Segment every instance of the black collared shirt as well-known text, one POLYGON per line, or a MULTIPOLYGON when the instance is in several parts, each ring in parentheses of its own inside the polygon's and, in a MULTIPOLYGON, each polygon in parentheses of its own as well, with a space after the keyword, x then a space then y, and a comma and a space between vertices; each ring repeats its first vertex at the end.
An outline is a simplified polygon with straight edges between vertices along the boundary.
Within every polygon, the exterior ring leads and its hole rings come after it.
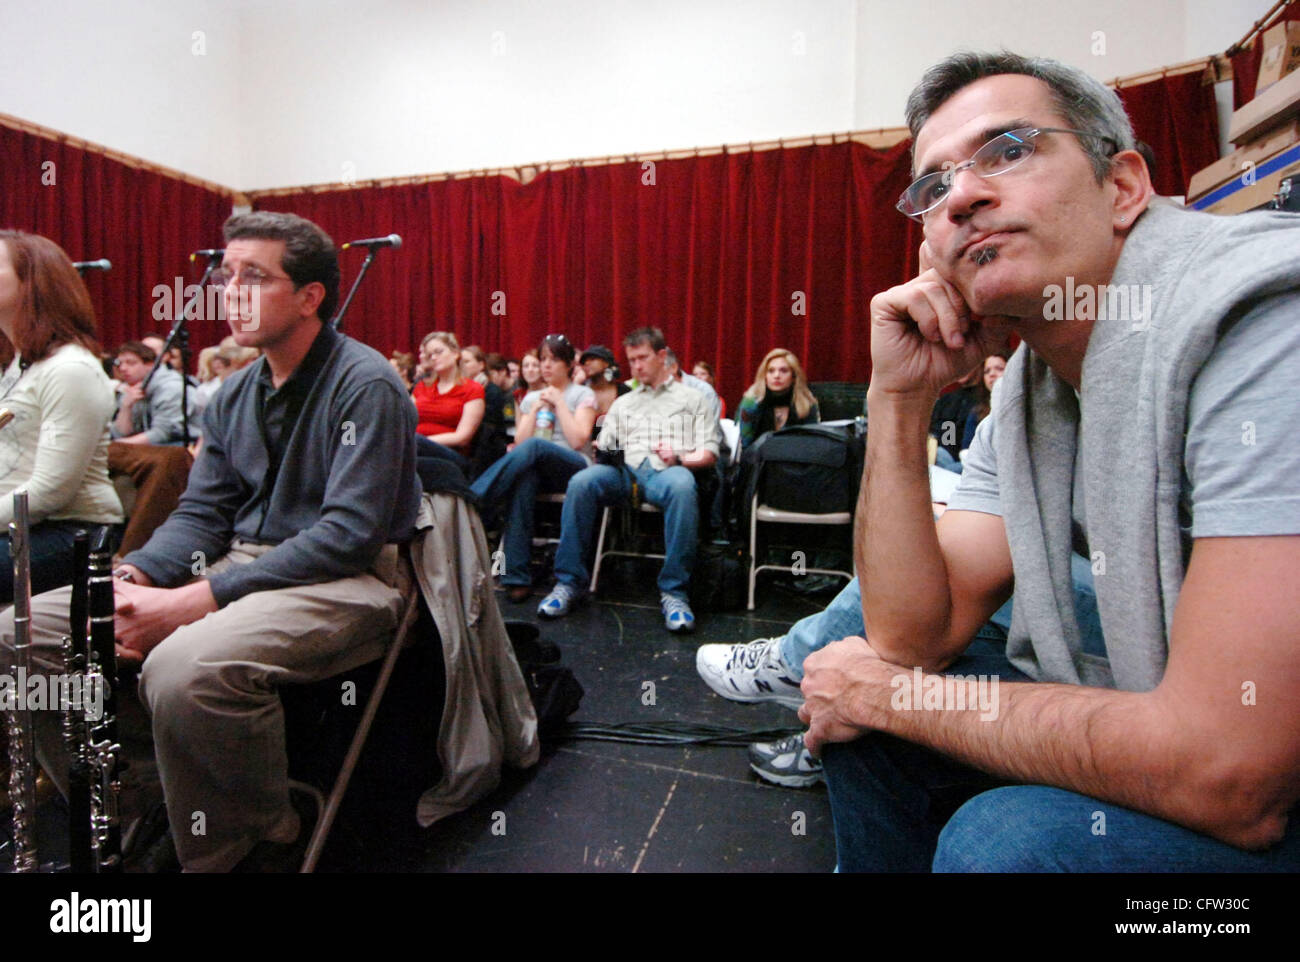
POLYGON ((278 389, 274 385, 269 363, 263 365, 258 378, 258 410, 259 426, 267 448, 269 465, 266 493, 272 488, 291 435, 307 396, 340 336, 328 323, 324 323, 304 358, 286 381, 278 389))

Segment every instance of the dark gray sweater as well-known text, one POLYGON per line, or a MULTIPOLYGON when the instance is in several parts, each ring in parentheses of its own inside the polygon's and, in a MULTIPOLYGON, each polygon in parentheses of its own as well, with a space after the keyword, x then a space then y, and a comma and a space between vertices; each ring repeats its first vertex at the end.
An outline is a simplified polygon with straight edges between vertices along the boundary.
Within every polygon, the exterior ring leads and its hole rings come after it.
POLYGON ((410 539, 422 495, 415 468, 416 411, 399 378, 381 354, 324 326, 304 361, 278 392, 270 391, 265 357, 232 376, 204 411, 204 445, 178 507, 143 548, 124 558, 162 586, 181 585, 225 553, 233 537, 278 546, 255 561, 212 575, 209 583, 220 607, 252 592, 330 581, 362 573, 374 562, 383 545, 410 539), (283 440, 284 455, 273 484, 268 477, 271 462, 261 410, 271 410, 267 396, 300 390, 301 413, 283 440))

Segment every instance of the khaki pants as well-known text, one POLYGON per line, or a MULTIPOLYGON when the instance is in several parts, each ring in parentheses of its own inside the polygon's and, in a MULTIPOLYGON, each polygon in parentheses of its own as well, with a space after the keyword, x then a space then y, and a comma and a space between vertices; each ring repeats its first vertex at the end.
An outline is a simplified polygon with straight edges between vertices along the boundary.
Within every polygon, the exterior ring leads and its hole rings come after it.
MULTIPOLYGON (((142 669, 139 692, 151 715, 158 767, 178 855, 186 871, 230 871, 260 840, 290 841, 299 824, 289 799, 283 710, 276 689, 281 684, 305 683, 327 678, 381 657, 400 619, 405 595, 411 588, 410 567, 394 545, 387 545, 368 573, 327 583, 252 593, 173 633, 148 654, 142 669)), ((33 669, 61 672, 59 642, 67 630, 70 587, 35 596, 32 603, 33 669)), ((58 711, 37 712, 37 755, 52 778, 64 788, 67 772, 58 711)), ((210 567, 212 574, 234 564, 248 563, 272 548, 236 541, 226 555, 210 567)), ((13 608, 0 614, 0 661, 7 664, 12 656, 13 608)))

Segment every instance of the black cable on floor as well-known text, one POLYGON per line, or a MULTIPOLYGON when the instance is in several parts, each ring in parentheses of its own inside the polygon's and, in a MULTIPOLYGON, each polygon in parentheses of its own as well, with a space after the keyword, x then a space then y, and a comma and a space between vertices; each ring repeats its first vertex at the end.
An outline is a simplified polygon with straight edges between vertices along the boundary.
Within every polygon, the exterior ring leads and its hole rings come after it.
POLYGON ((555 742, 578 741, 602 741, 650 745, 712 745, 732 747, 744 747, 755 741, 775 741, 803 731, 786 727, 773 727, 753 729, 742 729, 696 723, 663 721, 651 723, 570 723, 547 739, 555 742))

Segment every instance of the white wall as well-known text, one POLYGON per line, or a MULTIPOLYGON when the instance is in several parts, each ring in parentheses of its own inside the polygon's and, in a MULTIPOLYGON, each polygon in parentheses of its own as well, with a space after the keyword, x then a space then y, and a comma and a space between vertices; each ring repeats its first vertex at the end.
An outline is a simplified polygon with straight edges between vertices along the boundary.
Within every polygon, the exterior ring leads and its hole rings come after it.
POLYGON ((245 143, 245 182, 249 187, 341 180, 349 162, 358 179, 416 172, 452 170, 782 136, 849 127, 852 65, 852 4, 841 0, 797 5, 779 0, 674 0, 670 2, 555 0, 546 3, 456 2, 432 5, 394 0, 361 5, 350 0, 290 1, 258 9, 259 30, 246 32, 245 103, 251 91, 269 92, 283 104, 262 143, 245 143), (290 77, 285 62, 310 65, 290 77), (289 105, 313 103, 312 113, 289 105), (801 31, 804 54, 794 52, 801 31))
POLYGON ((47 0, 39 4, 0 0, 0 110, 228 185, 248 189, 520 164, 538 161, 767 139, 901 124, 906 93, 928 64, 959 47, 1005 47, 1055 56, 1107 79, 1223 50, 1270 6, 1265 0, 1094 0, 1081 13, 1075 0, 803 0, 439 0, 176 0, 47 0), (203 31, 204 54, 195 54, 194 31, 203 31), (1094 53, 1098 32, 1104 34, 1104 53, 1094 53))
POLYGON ((0 0, 0 111, 230 186, 239 181, 239 117, 238 60, 237 5, 219 0, 188 0, 175 4, 151 0, 39 0, 0 0))

